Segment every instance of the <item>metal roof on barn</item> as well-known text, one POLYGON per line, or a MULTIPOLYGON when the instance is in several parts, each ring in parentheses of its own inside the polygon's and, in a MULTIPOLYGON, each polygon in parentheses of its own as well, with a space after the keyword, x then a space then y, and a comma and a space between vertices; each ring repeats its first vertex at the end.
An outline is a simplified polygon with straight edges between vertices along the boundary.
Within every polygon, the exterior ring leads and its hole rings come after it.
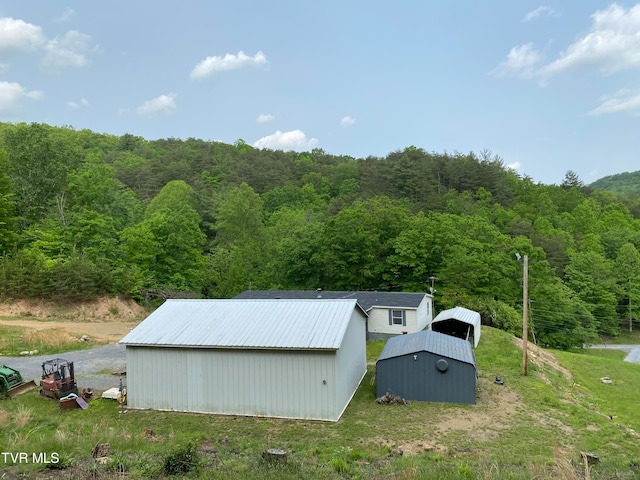
POLYGON ((429 330, 423 330, 423 331, 410 334, 396 336, 389 339, 379 357, 378 361, 412 354, 424 351, 429 352, 448 358, 471 364, 476 366, 475 359, 470 343, 465 340, 429 330))
POLYGON ((389 307, 418 308, 427 293, 401 292, 354 291, 297 290, 248 290, 234 297, 238 299, 323 299, 356 299, 365 311, 369 311, 372 307, 389 307))
POLYGON ((309 349, 338 350, 355 309, 361 312, 363 319, 367 316, 355 299, 315 301, 305 300, 249 300, 235 299, 217 300, 169 299, 122 339, 120 343, 135 346, 154 346, 218 348, 285 349, 309 349))

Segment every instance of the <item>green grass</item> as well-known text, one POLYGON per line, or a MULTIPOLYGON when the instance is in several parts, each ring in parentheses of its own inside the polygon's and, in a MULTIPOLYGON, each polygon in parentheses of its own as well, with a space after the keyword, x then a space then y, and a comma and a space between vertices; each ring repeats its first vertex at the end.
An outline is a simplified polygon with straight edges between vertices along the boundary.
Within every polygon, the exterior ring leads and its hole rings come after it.
MULTIPOLYGON (((5 471, 9 479, 22 473, 30 478, 164 478, 168 466, 183 452, 192 453, 193 471, 183 475, 193 478, 230 479, 506 479, 582 479, 586 476, 580 452, 594 452, 602 461, 589 472, 591 479, 640 479, 640 440, 628 428, 640 429, 632 408, 640 404, 636 386, 640 380, 640 366, 625 363, 611 352, 557 353, 561 363, 573 372, 571 381, 549 366, 531 363, 528 377, 521 374, 522 353, 506 333, 484 327, 476 356, 480 377, 477 406, 412 402, 408 405, 378 405, 375 401, 375 385, 371 384, 372 365, 339 423, 130 410, 122 415, 115 401, 98 399, 91 402, 89 409, 60 412, 55 401, 30 393, 0 404, 0 452, 57 453, 64 461, 65 469, 47 469, 41 465, 4 465, 0 456, 0 478, 5 471), (111 444, 110 464, 98 465, 91 458, 91 450, 98 442, 111 444), (270 464, 261 457, 264 450, 279 447, 289 454, 285 465, 270 464), (614 380, 614 386, 601 384, 599 378, 606 375, 614 380), (504 387, 492 383, 497 374, 505 379, 504 387), (189 451, 189 445, 197 445, 196 451, 189 451)), ((368 343, 368 360, 375 361, 384 342, 368 343)))
POLYGON ((614 337, 605 336, 602 339, 603 342, 609 344, 616 344, 620 345, 629 344, 640 344, 640 324, 634 322, 632 331, 629 331, 628 324, 621 324, 620 332, 614 337))
POLYGON ((79 342, 68 334, 63 328, 54 328, 39 330, 30 329, 14 326, 4 325, 0 325, 0 354, 8 356, 19 356, 22 351, 37 351, 37 355, 48 355, 57 353, 92 348, 98 344, 92 340, 84 342, 79 342))

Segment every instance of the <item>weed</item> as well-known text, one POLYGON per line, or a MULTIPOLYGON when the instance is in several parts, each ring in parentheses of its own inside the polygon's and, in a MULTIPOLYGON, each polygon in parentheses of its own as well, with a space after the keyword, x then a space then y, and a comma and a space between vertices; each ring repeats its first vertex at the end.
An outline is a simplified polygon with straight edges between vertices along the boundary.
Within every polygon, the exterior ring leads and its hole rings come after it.
POLYGON ((199 464, 200 457, 198 447, 194 440, 190 440, 173 448, 163 459, 163 470, 166 475, 175 475, 189 472, 195 469, 199 464))
POLYGON ((350 467, 346 460, 339 458, 335 458, 330 460, 329 464, 333 468, 335 472, 342 474, 350 475, 351 471, 350 467))
POLYGON ((9 412, 3 409, 0 409, 0 430, 4 429, 9 423, 10 417, 10 416, 9 412))
POLYGON ((58 462, 51 462, 47 464, 47 468, 50 469, 64 470, 72 466, 74 463, 72 456, 69 454, 64 453, 59 456, 58 462))
POLYGON ((33 408, 24 406, 25 405, 19 405, 17 410, 13 418, 15 426, 20 429, 25 427, 30 422, 33 417, 33 408))

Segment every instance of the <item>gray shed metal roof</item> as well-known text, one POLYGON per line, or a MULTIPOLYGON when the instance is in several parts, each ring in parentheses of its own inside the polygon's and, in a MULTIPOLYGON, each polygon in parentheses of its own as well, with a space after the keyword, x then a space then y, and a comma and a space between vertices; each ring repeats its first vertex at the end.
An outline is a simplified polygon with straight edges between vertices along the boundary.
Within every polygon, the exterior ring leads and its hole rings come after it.
POLYGON ((335 350, 339 348, 354 310, 360 311, 364 320, 367 315, 355 300, 327 300, 321 301, 299 300, 247 300, 235 299, 217 300, 169 299, 122 339, 120 343, 134 346, 156 346, 218 348, 289 349, 318 349, 335 350))
POLYGON ((475 366, 475 357, 469 341, 429 330, 423 330, 423 331, 410 334, 396 336, 389 339, 379 357, 378 361, 411 354, 423 351, 430 352, 448 358, 471 364, 475 366))
POLYGON ((335 291, 313 290, 248 290, 234 297, 237 299, 266 299, 270 298, 291 299, 356 299, 363 309, 367 311, 374 307, 392 307, 417 308, 427 295, 427 293, 400 292, 354 291, 335 291))

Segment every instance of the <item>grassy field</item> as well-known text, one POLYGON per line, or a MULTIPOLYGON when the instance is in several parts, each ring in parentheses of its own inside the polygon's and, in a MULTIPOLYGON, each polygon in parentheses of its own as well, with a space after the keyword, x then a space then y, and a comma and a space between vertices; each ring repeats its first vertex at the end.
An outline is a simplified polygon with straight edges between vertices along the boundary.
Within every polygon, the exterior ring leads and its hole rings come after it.
POLYGON ((629 331, 628 325, 621 325, 619 334, 615 337, 603 337, 602 341, 607 344, 640 344, 640 324, 634 321, 633 330, 629 331))
POLYGON ((50 328, 42 330, 35 330, 14 326, 0 325, 0 354, 11 356, 18 356, 21 352, 28 351, 35 352, 39 355, 56 354, 56 353, 90 348, 96 346, 96 342, 92 340, 85 342, 80 342, 75 338, 71 337, 63 328, 50 328))
MULTIPOLYGON (((476 356, 480 377, 476 405, 419 403, 384 405, 376 404, 372 365, 341 420, 335 423, 145 411, 121 412, 115 400, 92 400, 88 409, 60 412, 57 403, 32 393, 0 403, 0 455, 25 453, 30 460, 45 453, 58 463, 13 462, 0 456, 0 479, 25 478, 162 478, 172 473, 182 477, 216 479, 511 479, 640 479, 640 415, 633 411, 640 403, 640 366, 623 362, 621 352, 591 351, 584 353, 553 352, 560 362, 542 352, 532 351, 528 377, 521 374, 522 353, 511 337, 504 332, 484 327, 476 356), (92 460, 91 449, 98 443, 110 443, 109 461, 103 465, 92 460), (286 463, 271 464, 262 458, 263 451, 274 448, 287 452, 286 463), (599 463, 586 467, 581 452, 591 452, 599 457, 599 463), (498 374, 506 381, 502 386, 492 382, 498 374), (601 383, 600 377, 611 377, 613 384, 601 383)), ((374 363, 384 343, 375 341, 368 345, 368 360, 374 363)))

